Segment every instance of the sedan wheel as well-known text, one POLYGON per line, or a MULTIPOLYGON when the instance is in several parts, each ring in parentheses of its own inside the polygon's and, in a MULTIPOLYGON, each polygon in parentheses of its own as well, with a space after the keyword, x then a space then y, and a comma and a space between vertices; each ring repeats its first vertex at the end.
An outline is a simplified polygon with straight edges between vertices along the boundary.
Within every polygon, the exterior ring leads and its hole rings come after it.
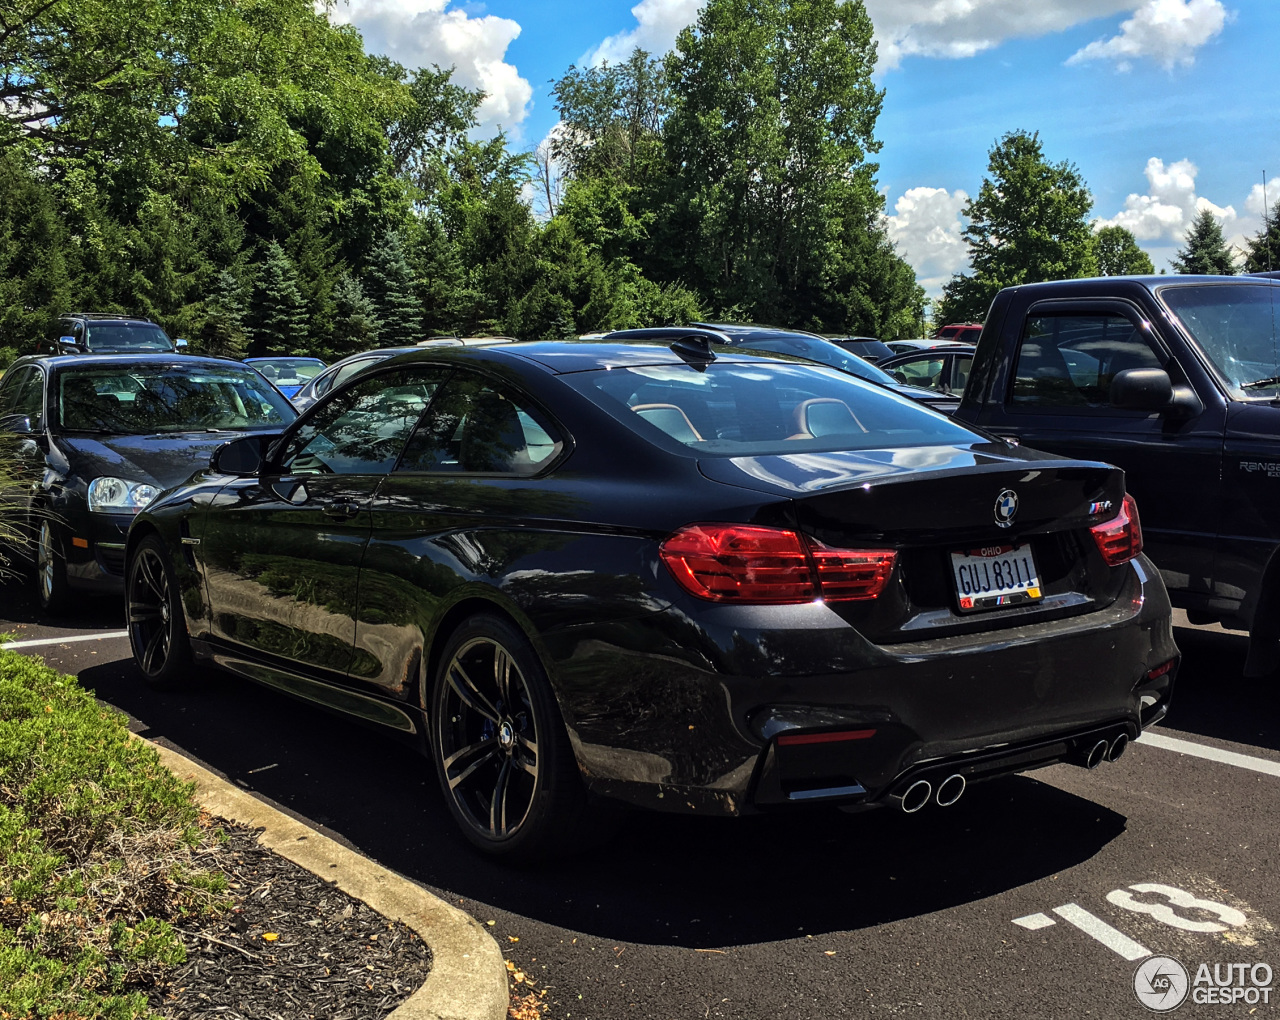
POLYGON ((43 520, 37 538, 35 579, 40 607, 47 612, 56 614, 65 611, 69 602, 65 559, 53 521, 43 520))
POLYGON ((134 659, 149 684, 158 687, 169 687, 188 677, 191 663, 191 652, 176 581, 162 542, 152 535, 139 544, 130 562, 127 576, 128 628, 134 659))
POLYGON ((551 852, 580 818, 585 800, 575 760, 544 673, 534 651, 522 634, 501 618, 480 615, 466 622, 453 636, 444 651, 435 684, 433 741, 437 771, 451 811, 472 843, 495 855, 533 857, 551 852))

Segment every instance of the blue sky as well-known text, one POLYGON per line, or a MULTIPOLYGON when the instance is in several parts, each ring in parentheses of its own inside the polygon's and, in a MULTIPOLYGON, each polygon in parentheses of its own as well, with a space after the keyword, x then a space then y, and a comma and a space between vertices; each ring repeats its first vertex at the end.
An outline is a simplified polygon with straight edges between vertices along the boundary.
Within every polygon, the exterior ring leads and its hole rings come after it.
MULTIPOLYGON (((1166 265, 1199 207, 1211 207, 1235 243, 1261 229, 1261 172, 1278 179, 1269 201, 1280 201, 1280 82, 1272 71, 1280 38, 1280 4, 1272 0, 968 0, 865 0, 876 29, 880 58, 877 77, 887 94, 877 133, 884 146, 878 160, 891 233, 931 294, 965 262, 960 209, 981 183, 990 146, 1005 130, 1039 130, 1049 158, 1077 163, 1095 196, 1094 217, 1131 228, 1159 266, 1166 265)), ((406 65, 456 65, 458 80, 486 89, 485 130, 504 129, 518 144, 532 148, 556 123, 549 82, 571 65, 624 55, 637 43, 658 54, 668 48, 678 30, 695 19, 700 0, 348 0, 333 15, 362 29, 369 49, 388 53, 406 65)))

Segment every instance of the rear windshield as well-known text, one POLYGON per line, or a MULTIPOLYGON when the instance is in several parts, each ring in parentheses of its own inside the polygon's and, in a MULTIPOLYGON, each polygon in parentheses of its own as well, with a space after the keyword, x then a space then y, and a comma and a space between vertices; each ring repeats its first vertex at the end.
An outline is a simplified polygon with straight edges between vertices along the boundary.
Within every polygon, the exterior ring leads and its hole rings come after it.
POLYGON ((1162 300, 1184 326, 1232 389, 1234 398, 1263 397, 1272 400, 1280 389, 1280 353, 1277 342, 1277 322, 1280 287, 1262 282, 1255 284, 1243 284, 1165 287, 1159 292, 1162 300))
POLYGON ((64 430, 131 435, 213 430, 247 430, 282 427, 297 417, 287 400, 255 372, 247 368, 212 369, 162 364, 121 368, 107 366, 63 369, 57 381, 59 423, 64 430))
POLYGON ((280 358, 279 359, 255 360, 248 363, 265 377, 278 385, 300 385, 306 383, 326 367, 324 363, 316 359, 280 358))
POLYGON ((983 438, 914 401, 841 372, 819 366, 761 360, 753 363, 717 362, 701 368, 670 364, 597 370, 564 376, 565 381, 624 421, 638 433, 658 442, 674 440, 704 455, 733 457, 930 445, 969 445, 983 438))
POLYGON ((90 351, 151 351, 166 352, 174 350, 174 346, 166 334, 157 325, 144 323, 116 324, 97 324, 90 323, 88 327, 87 346, 90 351))

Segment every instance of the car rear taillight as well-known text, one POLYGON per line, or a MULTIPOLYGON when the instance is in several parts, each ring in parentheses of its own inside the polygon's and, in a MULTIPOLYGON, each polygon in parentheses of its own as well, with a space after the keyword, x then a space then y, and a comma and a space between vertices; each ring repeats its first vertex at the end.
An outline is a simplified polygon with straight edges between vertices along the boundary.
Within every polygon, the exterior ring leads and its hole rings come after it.
POLYGON ((790 530, 735 524, 696 524, 683 527, 661 543, 660 556, 682 587, 697 597, 713 601, 746 604, 795 604, 822 599, 836 601, 873 599, 883 591, 894 568, 895 550, 848 550, 831 548, 790 530))
POLYGON ((1090 531, 1106 563, 1111 566, 1118 566, 1134 558, 1142 551, 1143 543, 1140 522, 1136 503, 1130 495, 1126 494, 1118 515, 1107 522, 1090 527, 1090 531))

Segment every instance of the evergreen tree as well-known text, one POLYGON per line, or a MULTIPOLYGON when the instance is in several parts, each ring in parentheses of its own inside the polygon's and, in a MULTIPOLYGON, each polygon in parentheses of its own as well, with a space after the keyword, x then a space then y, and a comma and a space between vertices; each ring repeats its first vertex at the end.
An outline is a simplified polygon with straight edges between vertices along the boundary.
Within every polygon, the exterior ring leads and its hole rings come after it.
POLYGON ((248 340, 245 327, 246 311, 243 285, 231 271, 224 270, 219 273, 215 286, 206 304, 206 319, 198 334, 199 348, 202 352, 214 355, 238 358, 244 358, 248 340))
POLYGON ((1133 275, 1154 275, 1155 269, 1149 255, 1140 248, 1133 234, 1123 226, 1110 226, 1099 229, 1094 236, 1095 253, 1099 276, 1133 275))
POLYGON ((333 293, 335 315, 331 342, 327 354, 335 358, 378 346, 381 327, 373 302, 365 293, 359 281, 345 272, 338 280, 333 293))
POLYGON ((1209 208, 1204 208, 1198 214, 1186 236, 1186 242, 1171 261, 1175 272, 1182 274, 1235 275, 1236 271, 1235 258, 1225 240, 1220 223, 1209 208))
POLYGON ((1051 163, 1046 159, 1038 133, 1015 131, 1007 133, 989 152, 988 173, 976 197, 969 200, 963 213, 971 222, 964 232, 969 248, 972 274, 957 274, 945 287, 937 314, 939 321, 972 321, 984 318, 993 296, 1002 288, 1026 283, 1091 276, 1097 272, 1094 243, 1086 217, 1094 201, 1077 167, 1069 162, 1051 163))
POLYGON ((423 330, 423 314, 421 305, 414 289, 414 281, 402 233, 393 230, 386 233, 373 252, 365 272, 365 290, 372 302, 380 325, 380 337, 384 344, 412 344, 421 339, 423 330))
POLYGON ((265 247, 263 260, 258 270, 251 297, 245 325, 250 340, 248 355, 254 357, 272 354, 293 354, 310 348, 310 338, 306 335, 307 321, 306 310, 300 293, 295 266, 278 242, 272 241, 265 247))
POLYGON ((1244 269, 1248 272, 1280 271, 1280 223, 1277 219, 1277 209, 1273 208, 1267 215, 1264 229, 1256 236, 1248 240, 1244 269))

